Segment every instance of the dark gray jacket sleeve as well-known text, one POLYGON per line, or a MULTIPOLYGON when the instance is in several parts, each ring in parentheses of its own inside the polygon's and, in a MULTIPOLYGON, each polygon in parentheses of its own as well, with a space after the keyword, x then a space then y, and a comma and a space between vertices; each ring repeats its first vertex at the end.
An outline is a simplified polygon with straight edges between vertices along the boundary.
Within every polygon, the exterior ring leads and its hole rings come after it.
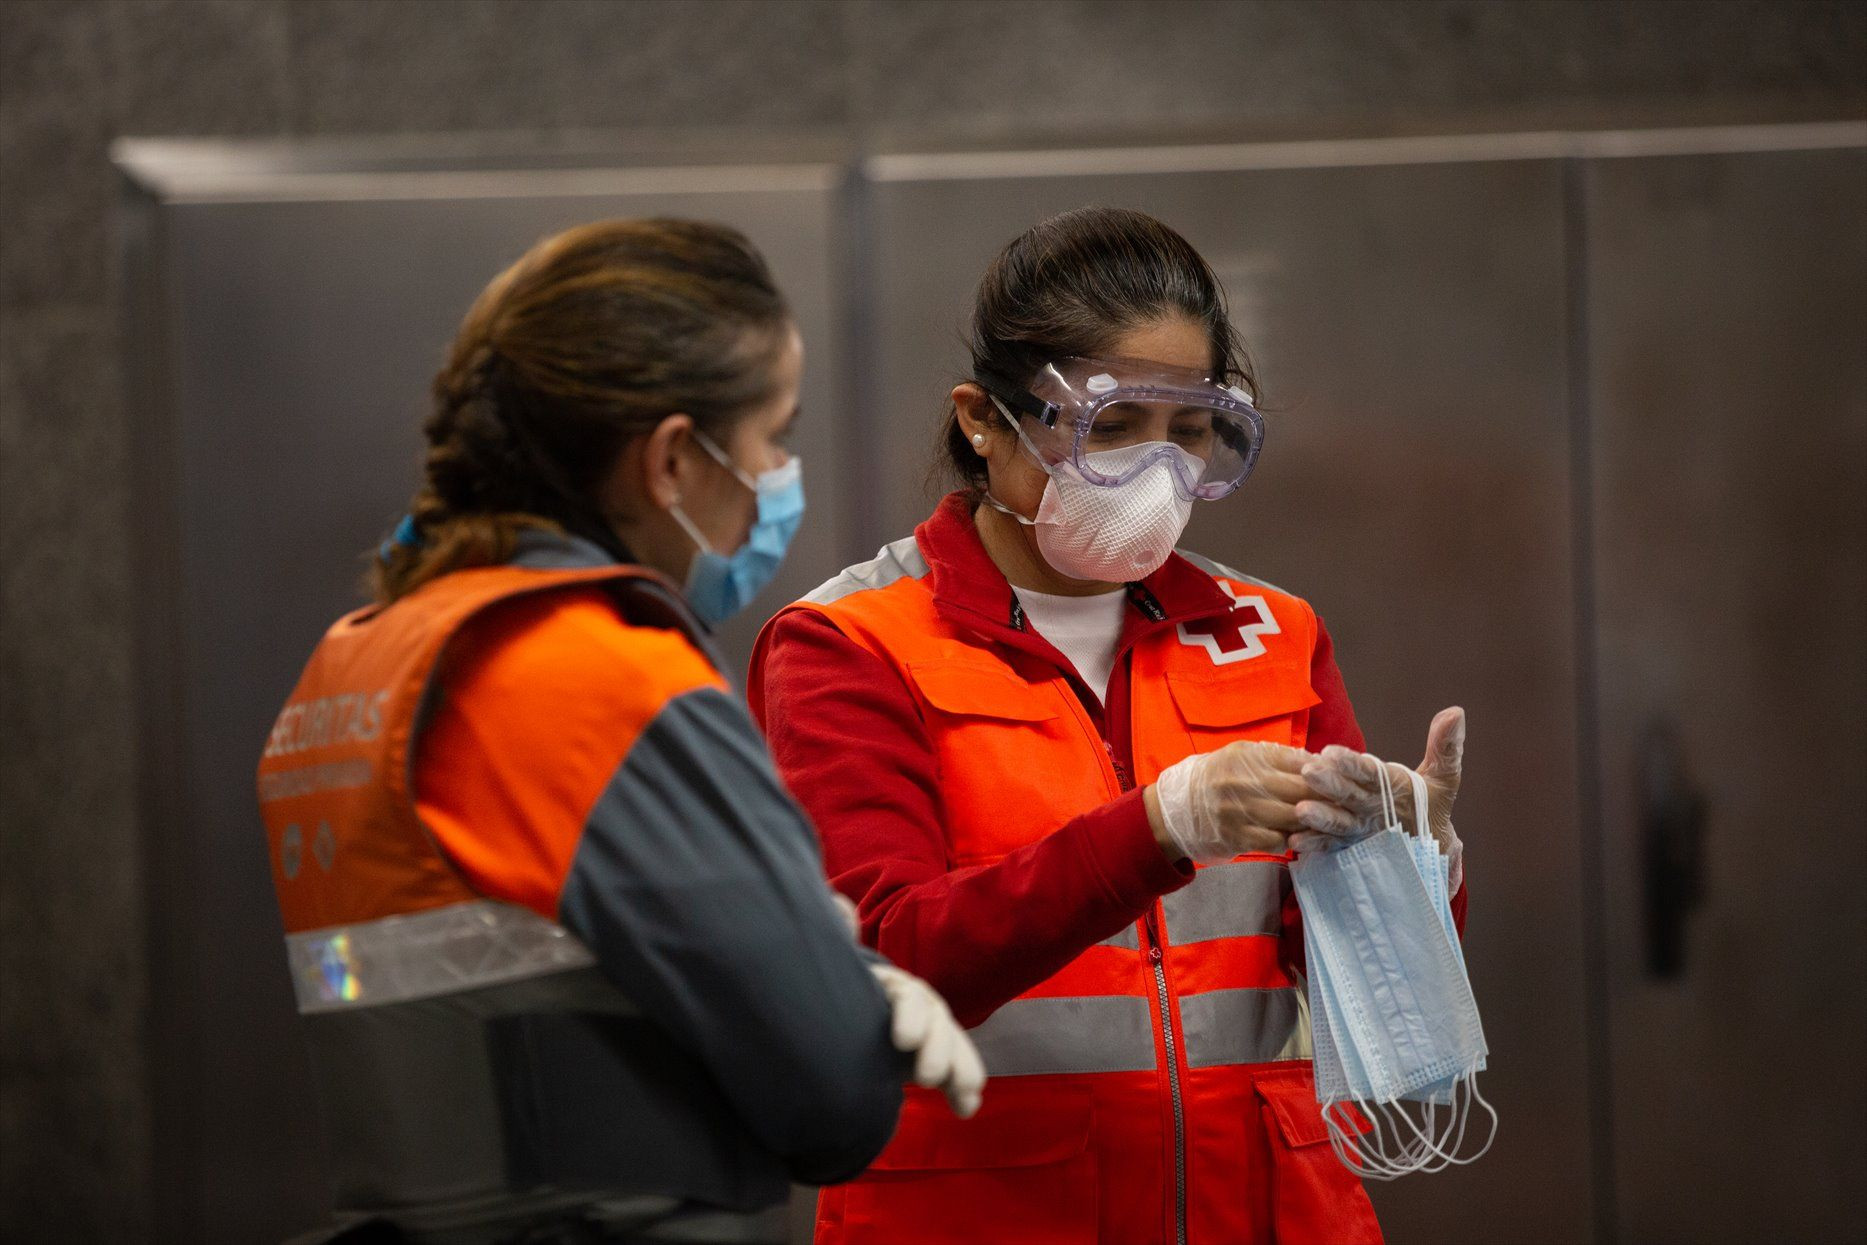
POLYGON ((866 1166, 888 1141, 900 1107, 906 1063, 889 1041, 889 1008, 830 896, 812 827, 783 787, 748 712, 723 691, 707 687, 671 699, 635 743, 591 812, 560 898, 560 918, 591 950, 624 992, 704 1063, 755 1139, 782 1159, 794 1180, 818 1185, 849 1178, 866 1166))

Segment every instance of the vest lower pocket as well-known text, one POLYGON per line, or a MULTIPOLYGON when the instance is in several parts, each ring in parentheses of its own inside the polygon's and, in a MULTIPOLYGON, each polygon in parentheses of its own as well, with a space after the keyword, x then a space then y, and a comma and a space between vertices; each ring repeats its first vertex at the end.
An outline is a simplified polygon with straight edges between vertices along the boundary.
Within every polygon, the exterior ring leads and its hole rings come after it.
POLYGON ((1271 1165, 1271 1216, 1274 1240, 1283 1245, 1329 1242, 1333 1245, 1380 1245, 1382 1234, 1361 1180, 1342 1165, 1328 1141, 1328 1132, 1315 1097, 1313 1074, 1306 1063, 1302 1071, 1261 1077, 1255 1084, 1271 1165))
POLYGON ((1095 1112, 1090 1091, 1084 1086, 989 1085, 981 1112, 969 1122, 955 1118, 942 1099, 919 1091, 909 1094, 893 1141, 863 1177, 825 1193, 816 1238, 820 1245, 1092 1245, 1098 1232, 1098 1171, 1091 1139, 1095 1112))

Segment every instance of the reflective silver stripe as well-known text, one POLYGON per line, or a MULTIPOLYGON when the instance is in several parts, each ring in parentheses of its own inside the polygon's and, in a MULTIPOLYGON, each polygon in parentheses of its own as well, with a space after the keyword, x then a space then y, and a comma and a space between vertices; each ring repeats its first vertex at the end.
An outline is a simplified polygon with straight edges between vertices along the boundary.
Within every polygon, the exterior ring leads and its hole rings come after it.
POLYGON ((1259 989, 1223 989, 1182 996, 1179 1004, 1188 1066, 1197 1068, 1309 1057, 1309 1036, 1301 989, 1290 987, 1259 989))
POLYGON ((595 965, 593 955, 563 927, 527 909, 491 901, 473 901, 417 913, 287 935, 287 952, 301 1014, 402 1002, 595 965))
POLYGON ((1281 862, 1241 861, 1201 869, 1191 884, 1162 898, 1168 943, 1180 945, 1227 937, 1278 934, 1281 928, 1282 899, 1288 887, 1287 869, 1281 862))
POLYGON ((873 560, 847 568, 802 599, 807 603, 828 604, 859 591, 883 588, 903 578, 921 578, 927 575, 930 569, 914 538, 910 536, 884 546, 873 560))
POLYGON ((1089 996, 1013 1000, 969 1032, 991 1076, 1152 1070, 1157 1065, 1148 999, 1134 996, 1089 996))
POLYGON ((1137 930, 1135 924, 1131 924, 1114 934, 1102 940, 1096 945, 1137 950, 1139 946, 1137 930))
POLYGON ((1201 555, 1184 550, 1174 550, 1177 554, 1204 572, 1217 578, 1231 579, 1237 582, 1255 584, 1286 595, 1294 595, 1275 585, 1256 577, 1245 574, 1235 569, 1201 555))

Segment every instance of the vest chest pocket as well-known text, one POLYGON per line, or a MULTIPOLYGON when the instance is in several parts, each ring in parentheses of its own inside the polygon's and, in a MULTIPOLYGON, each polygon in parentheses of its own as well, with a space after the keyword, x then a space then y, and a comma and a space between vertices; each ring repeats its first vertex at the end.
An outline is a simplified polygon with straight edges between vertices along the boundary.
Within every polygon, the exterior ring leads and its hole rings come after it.
POLYGON ((1322 700, 1311 687, 1306 663, 1285 663, 1253 670, 1244 676, 1202 671, 1168 671, 1166 679, 1172 701, 1196 751, 1209 751, 1237 740, 1257 740, 1302 747, 1307 734, 1307 711, 1322 700))
POLYGON ((940 659, 908 662, 908 670, 923 699, 933 708, 950 715, 1005 722, 1030 724, 1055 720, 1065 712, 1051 684, 1030 684, 1005 667, 982 660, 940 659))
POLYGON ((908 674, 924 706, 924 720, 940 766, 941 791, 947 814, 949 846, 956 863, 968 864, 993 859, 1044 837, 1069 819, 1120 794, 1102 756, 1102 744, 1065 697, 1074 695, 1060 682, 1029 683, 1006 667, 981 659, 956 658, 908 662, 908 674))

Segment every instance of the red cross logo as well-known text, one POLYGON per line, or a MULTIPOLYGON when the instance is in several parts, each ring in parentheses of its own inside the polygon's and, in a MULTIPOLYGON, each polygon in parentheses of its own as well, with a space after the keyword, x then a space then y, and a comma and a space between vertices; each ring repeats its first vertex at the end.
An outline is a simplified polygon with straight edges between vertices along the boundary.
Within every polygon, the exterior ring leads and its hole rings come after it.
POLYGON ((1234 609, 1226 615, 1179 624, 1177 629, 1181 644, 1204 647, 1215 665, 1230 664, 1263 655, 1268 650, 1260 636, 1280 633, 1281 629, 1262 595, 1240 596, 1229 583, 1218 581, 1220 586, 1235 603, 1234 609))

